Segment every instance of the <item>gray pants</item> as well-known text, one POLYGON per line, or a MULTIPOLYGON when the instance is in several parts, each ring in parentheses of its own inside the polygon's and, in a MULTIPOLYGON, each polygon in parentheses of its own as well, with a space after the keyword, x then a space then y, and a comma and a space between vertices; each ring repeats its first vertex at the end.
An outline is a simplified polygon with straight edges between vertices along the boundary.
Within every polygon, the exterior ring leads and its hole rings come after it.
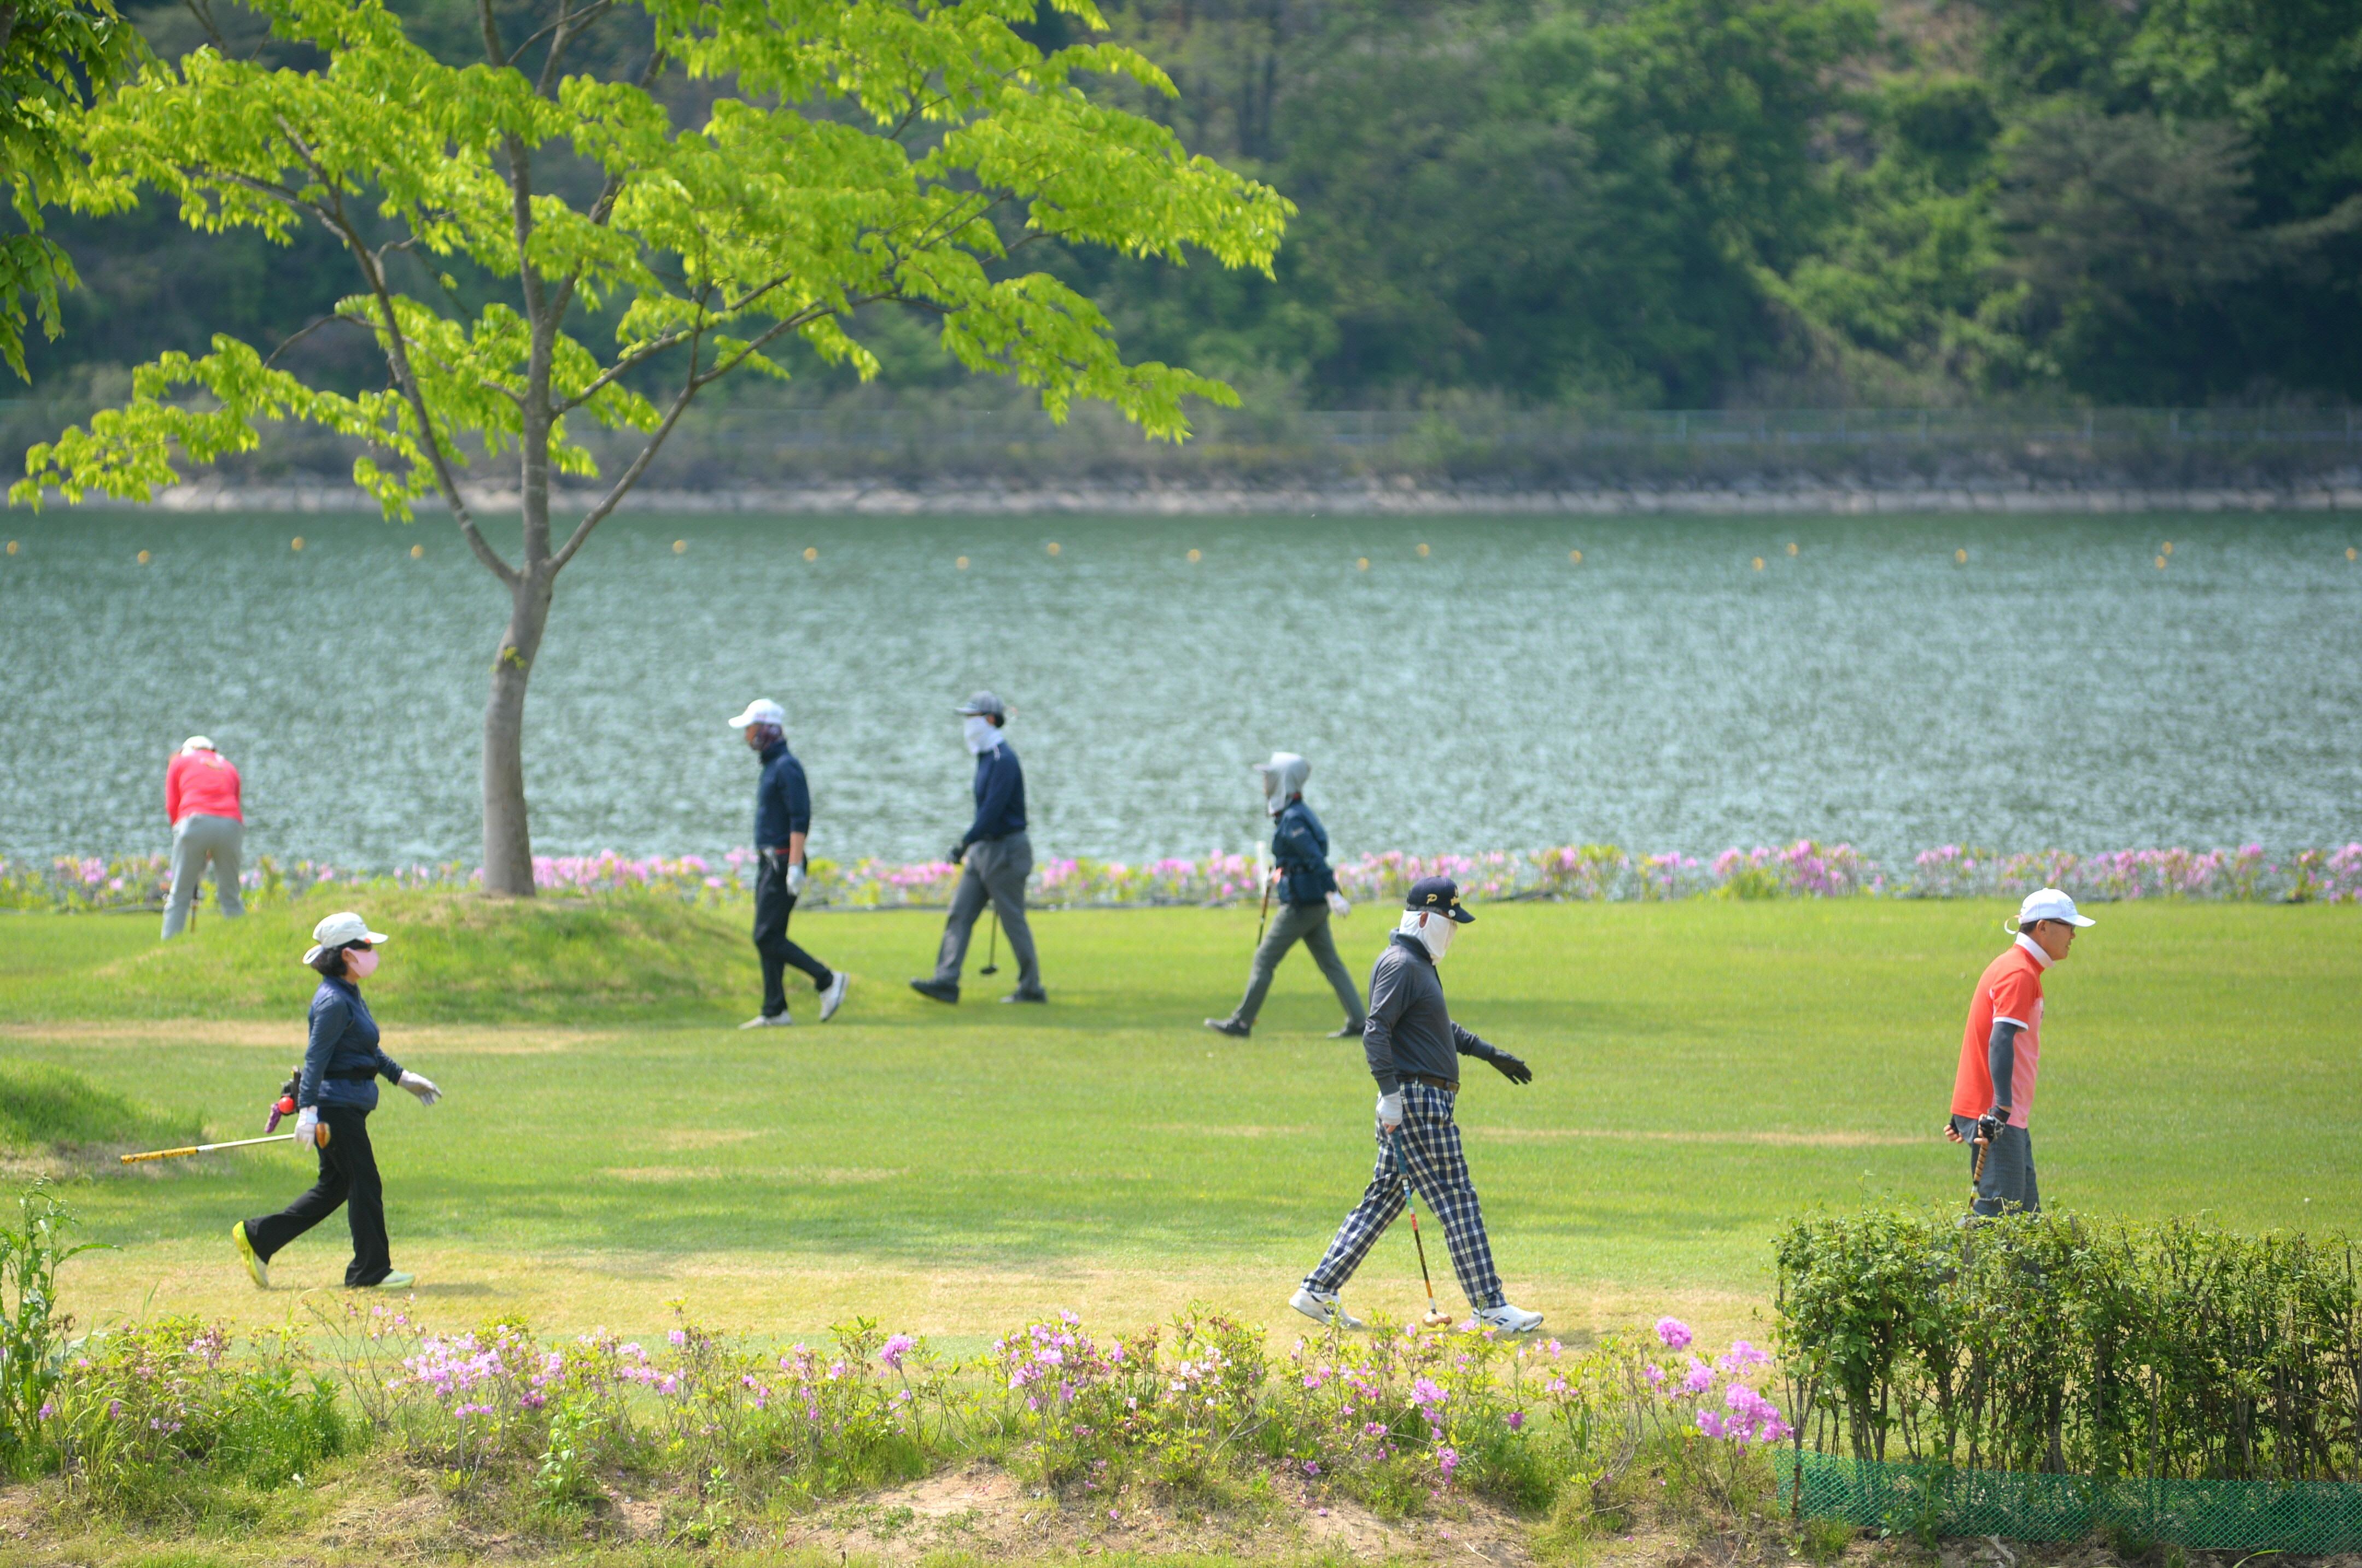
POLYGON ((1024 911, 1025 886, 1032 866, 1029 836, 1022 831, 996 841, 979 841, 970 845, 963 860, 964 871, 955 891, 941 945, 934 979, 949 985, 958 985, 974 925, 988 901, 997 911, 1000 926, 1019 967, 1018 990, 1030 993, 1042 990, 1037 955, 1024 911))
POLYGON ((237 917, 244 913, 239 882, 243 824, 235 819, 202 814, 190 814, 174 826, 171 862, 172 883, 162 922, 162 938, 168 940, 183 933, 202 874, 208 861, 212 864, 218 908, 225 917, 237 917))
POLYGON ((1252 1027, 1264 1001, 1279 963, 1297 942, 1302 941, 1343 1007, 1349 1025, 1357 1025, 1364 1019, 1364 1010, 1357 984, 1339 956, 1330 927, 1330 911, 1326 904, 1283 904, 1254 954, 1248 989, 1232 1016, 1238 1023, 1252 1027))
POLYGON ((1971 1211, 1980 1216, 1993 1216, 2007 1212, 2039 1212, 2039 1197, 2028 1129, 2013 1125, 2004 1127, 1986 1153, 1981 1176, 1976 1176, 1976 1119, 1955 1114, 1950 1121, 1967 1143, 1970 1167, 1977 1190, 1971 1211))

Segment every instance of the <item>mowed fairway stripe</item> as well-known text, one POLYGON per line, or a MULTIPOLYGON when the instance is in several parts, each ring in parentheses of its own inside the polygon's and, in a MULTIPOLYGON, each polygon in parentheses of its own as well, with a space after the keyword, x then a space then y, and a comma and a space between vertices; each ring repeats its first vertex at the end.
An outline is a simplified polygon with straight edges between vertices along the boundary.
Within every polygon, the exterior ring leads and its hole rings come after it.
MULTIPOLYGON (((749 1324, 800 1331, 896 1303, 935 1303, 943 1324, 980 1332, 1087 1279, 1161 1315, 1199 1293, 1274 1318, 1370 1173, 1372 1087, 1357 1043, 1325 1040, 1336 1005, 1302 955, 1290 958, 1253 1039, 1230 1042, 1197 1026, 1236 999, 1254 911, 1047 912, 1038 918, 1052 1007, 1007 1009, 971 977, 970 1001, 946 1010, 900 987, 932 948, 937 915, 798 915, 799 940, 858 977, 848 1010, 832 1024, 743 1035, 724 1024, 752 1005, 753 962, 713 942, 721 991, 685 993, 679 1020, 562 1026, 436 1017, 436 995, 393 985, 397 948, 372 993, 391 1052, 448 1092, 431 1113, 394 1094, 374 1119, 397 1262, 469 1304, 535 1301, 554 1330, 598 1319, 604 1280, 644 1279, 650 1303, 712 1281, 749 1324)), ((1969 986, 2003 942, 2001 904, 1859 900, 1485 908, 1445 965, 1455 1017, 1536 1067, 1523 1089, 1470 1061, 1460 1111, 1504 1276, 1547 1310, 1762 1300, 1776 1226, 1813 1204, 1959 1200, 1967 1178, 1959 1151, 1940 1139, 1969 986)), ((2146 1218, 2200 1209, 2237 1227, 2349 1225, 2362 1210, 2362 911, 2137 903, 2108 907, 2050 980, 2036 1143, 2051 1204, 2146 1218)), ((72 1264, 76 1306, 87 1313, 205 1301, 252 1318, 285 1305, 244 1290, 218 1238, 233 1219, 279 1207, 308 1179, 292 1156, 269 1149, 160 1175, 76 1182, 71 1198, 117 1253, 72 1264)), ((13 1018, 0 994, 0 1050, 70 1065, 100 1083, 235 1133, 258 1122, 300 1018, 223 1004, 191 1021, 53 1017, 71 986, 13 1018)), ((333 1221, 286 1254, 288 1276, 326 1284, 342 1266, 342 1225, 333 1221)), ((1373 1294, 1417 1289, 1414 1265, 1385 1239, 1363 1283, 1373 1294)), ((1342 932, 1349 963, 1364 971, 1386 922, 1357 916, 1342 932)))

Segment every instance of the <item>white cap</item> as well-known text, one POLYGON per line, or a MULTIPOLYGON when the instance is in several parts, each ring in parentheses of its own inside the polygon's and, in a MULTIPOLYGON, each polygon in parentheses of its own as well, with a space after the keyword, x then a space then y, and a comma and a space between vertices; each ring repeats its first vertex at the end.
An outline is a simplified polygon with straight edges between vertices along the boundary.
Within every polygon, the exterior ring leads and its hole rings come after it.
POLYGON ((385 943, 389 938, 386 934, 370 930, 367 923, 359 913, 348 911, 330 914, 316 924, 313 933, 315 945, 306 952, 301 962, 309 965, 324 951, 331 947, 338 947, 359 941, 366 941, 373 944, 385 943))
POLYGON ((213 752, 218 749, 208 736, 199 734, 190 736, 182 744, 180 750, 183 755, 198 752, 213 752))
POLYGON ((2095 923, 2092 920, 2079 913, 2072 899, 2062 890, 2055 888, 2044 888, 2028 894, 2022 902, 2016 918, 2018 928, 2022 930, 2042 920, 2058 920, 2078 927, 2090 927, 2095 923))
POLYGON ((751 724, 766 724, 784 728, 786 714, 782 705, 768 699, 757 699, 748 703, 744 712, 727 721, 732 727, 743 730, 751 724))

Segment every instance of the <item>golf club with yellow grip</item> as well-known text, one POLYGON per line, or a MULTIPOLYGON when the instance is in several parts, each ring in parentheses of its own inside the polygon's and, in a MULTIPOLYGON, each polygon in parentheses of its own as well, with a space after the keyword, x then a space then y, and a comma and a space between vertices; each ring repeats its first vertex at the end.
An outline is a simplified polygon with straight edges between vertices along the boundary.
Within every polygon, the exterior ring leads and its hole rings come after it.
MULTIPOLYGON (((292 1132, 147 1152, 126 1154, 120 1156, 120 1162, 126 1165, 192 1156, 213 1152, 272 1143, 298 1142, 302 1137, 301 1132, 292 1132)), ((326 1148, 330 1141, 329 1127, 325 1122, 315 1124, 313 1142, 315 1147, 326 1148)))

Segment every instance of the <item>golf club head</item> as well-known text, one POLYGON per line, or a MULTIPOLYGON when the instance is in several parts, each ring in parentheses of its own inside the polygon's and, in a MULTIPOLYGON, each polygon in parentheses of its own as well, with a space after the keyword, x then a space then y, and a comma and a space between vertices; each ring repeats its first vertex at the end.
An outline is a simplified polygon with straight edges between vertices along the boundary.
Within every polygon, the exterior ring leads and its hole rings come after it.
POLYGON ((998 964, 989 964, 980 968, 979 974, 985 976, 996 975, 999 971, 998 964))
POLYGON ((1433 1328, 1449 1327, 1451 1320, 1450 1317, 1437 1309, 1431 1308, 1420 1318, 1423 1326, 1433 1328))

